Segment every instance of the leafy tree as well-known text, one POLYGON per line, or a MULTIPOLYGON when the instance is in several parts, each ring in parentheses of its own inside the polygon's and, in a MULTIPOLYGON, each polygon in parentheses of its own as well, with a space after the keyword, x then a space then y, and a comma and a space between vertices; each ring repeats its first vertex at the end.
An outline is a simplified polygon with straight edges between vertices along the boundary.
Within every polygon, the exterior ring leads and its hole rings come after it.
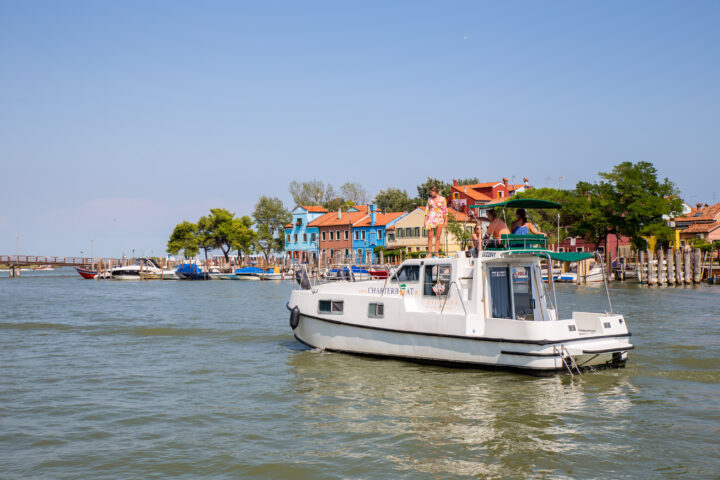
POLYGON ((409 211, 414 209, 416 205, 415 201, 408 197, 407 191, 394 188, 388 188, 377 193, 373 201, 377 205, 379 209, 389 212, 409 211))
POLYGON ((583 208, 585 207, 579 200, 578 193, 573 190, 565 190, 553 188, 538 188, 517 193, 515 198, 530 198, 550 201, 558 203, 563 206, 560 211, 553 209, 528 209, 528 219, 538 227, 543 232, 548 234, 548 243, 558 243, 567 239, 570 235, 574 234, 571 227, 577 223, 580 218, 584 213, 583 208), (560 237, 558 240, 558 215, 560 215, 560 237))
POLYGON ((292 181, 289 186, 289 191, 291 194, 296 205, 322 205, 326 198, 326 189, 325 185, 322 181, 315 179, 300 183, 296 181, 292 181))
POLYGON ((461 245, 461 249, 465 250, 469 244, 472 235, 473 234, 466 229, 466 223, 458 221, 451 212, 448 217, 448 221, 447 228, 448 233, 452 234, 456 241, 461 245))
POLYGON ((188 221, 184 221, 181 223, 176 225, 171 235, 167 245, 167 252, 174 255, 182 250, 184 258, 190 258, 195 256, 198 252, 197 225, 188 221))
POLYGON ((367 204, 369 198, 367 193, 363 187, 358 183, 345 182, 340 188, 343 197, 346 202, 352 202, 352 204, 367 204))
POLYGON ((273 250, 281 246, 276 237, 280 237, 279 241, 284 243, 284 227, 292 218, 291 214, 285 209, 281 200, 275 197, 271 198, 266 196, 262 196, 256 205, 253 215, 257 228, 257 235, 256 244, 258 249, 262 251, 267 260, 273 250))
POLYGON ((438 179, 427 177, 427 180, 423 183, 417 186, 418 198, 419 204, 424 205, 427 201, 429 197, 429 190, 431 186, 435 186, 438 188, 440 195, 445 197, 449 196, 451 189, 452 185, 451 184, 438 179))
POLYGON ((208 250, 220 249, 223 254, 226 261, 229 261, 229 253, 233 247, 233 226, 234 214, 227 210, 222 208, 212 208, 209 216, 203 216, 198 222, 198 232, 199 244, 205 251, 206 259, 208 250))
POLYGON ((242 259, 252 252, 257 240, 257 234, 252 228, 253 220, 248 216, 244 216, 240 218, 234 218, 232 221, 232 228, 230 237, 233 248, 237 250, 238 254, 238 257, 242 259))
POLYGON ((481 183, 477 177, 469 177, 471 178, 459 179, 458 180, 458 185, 462 186, 463 185, 469 185, 481 183))

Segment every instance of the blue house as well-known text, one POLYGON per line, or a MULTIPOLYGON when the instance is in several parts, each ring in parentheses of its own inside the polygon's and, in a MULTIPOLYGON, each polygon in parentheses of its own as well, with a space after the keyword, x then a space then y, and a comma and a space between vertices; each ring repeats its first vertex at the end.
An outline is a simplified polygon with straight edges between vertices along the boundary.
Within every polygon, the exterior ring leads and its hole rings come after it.
POLYGON ((354 225, 352 230, 353 240, 352 245, 355 258, 357 263, 364 263, 375 262, 377 259, 374 250, 377 246, 386 246, 386 228, 391 226, 401 218, 407 214, 407 212, 393 212, 385 213, 377 212, 376 205, 371 205, 362 208, 368 208, 368 216, 360 222, 354 225))
POLYGON ((291 263, 313 263, 317 260, 319 236, 319 229, 316 227, 308 226, 309 223, 327 213, 326 209, 320 206, 309 206, 297 205, 292 212, 292 222, 285 226, 285 254, 291 263))

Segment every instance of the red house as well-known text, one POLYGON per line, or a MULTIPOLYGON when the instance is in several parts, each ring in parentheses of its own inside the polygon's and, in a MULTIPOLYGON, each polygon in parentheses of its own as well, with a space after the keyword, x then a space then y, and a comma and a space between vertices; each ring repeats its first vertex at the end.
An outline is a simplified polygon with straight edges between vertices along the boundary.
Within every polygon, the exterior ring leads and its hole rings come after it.
POLYGON ((516 193, 530 188, 528 177, 524 177, 524 184, 509 184, 509 179, 504 177, 501 181, 480 183, 467 185, 459 185, 456 179, 453 180, 450 195, 447 199, 448 205, 452 207, 459 212, 472 216, 476 214, 477 210, 468 208, 473 205, 483 205, 495 201, 499 201, 510 197, 516 193))

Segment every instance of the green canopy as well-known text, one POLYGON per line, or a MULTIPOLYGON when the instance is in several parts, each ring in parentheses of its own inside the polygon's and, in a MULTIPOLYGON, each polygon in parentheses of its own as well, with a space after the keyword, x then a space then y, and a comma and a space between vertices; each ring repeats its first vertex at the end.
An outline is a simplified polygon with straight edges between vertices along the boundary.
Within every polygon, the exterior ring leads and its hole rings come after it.
POLYGON ((588 252, 558 252, 548 251, 549 256, 554 260, 565 262, 575 262, 592 258, 594 257, 594 253, 588 252))
POLYGON ((472 205, 468 208, 483 209, 488 209, 498 207, 523 208, 550 209, 561 209, 561 204, 551 201, 536 199, 524 199, 511 199, 501 202, 485 204, 486 205, 472 205))

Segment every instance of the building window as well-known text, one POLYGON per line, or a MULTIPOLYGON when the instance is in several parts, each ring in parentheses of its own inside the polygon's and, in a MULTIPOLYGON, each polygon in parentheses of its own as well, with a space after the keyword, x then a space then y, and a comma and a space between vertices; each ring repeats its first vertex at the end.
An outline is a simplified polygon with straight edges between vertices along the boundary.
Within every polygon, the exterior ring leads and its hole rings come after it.
POLYGON ((349 249, 345 249, 344 256, 345 254, 346 260, 347 261, 348 256, 349 258, 350 253, 349 249))
POLYGON ((415 227, 414 230, 414 235, 415 237, 419 237, 420 235, 420 227, 415 227))
POLYGON ((504 192, 502 191, 498 191, 497 193, 497 197, 500 198, 502 198, 504 194, 504 192))
POLYGON ((576 250, 576 252, 584 252, 584 247, 577 247, 576 250))
POLYGON ((298 234, 294 234, 294 243, 297 243, 298 241, 298 234))
POLYGON ((344 232, 344 240, 349 240, 349 232, 350 231, 346 230, 344 232))
POLYGON ((402 228, 398 228, 396 232, 397 232, 397 237, 399 238, 403 238, 404 236, 403 232, 404 233, 402 228))
POLYGON ((412 235, 412 228, 410 227, 406 227, 405 230, 405 236, 407 237, 411 237, 412 235))
POLYGON ((288 234, 286 236, 286 243, 290 243, 291 241, 291 236, 292 235, 288 234))
POLYGON ((427 232, 426 228, 423 228, 422 231, 422 235, 423 237, 427 237, 427 232))
POLYGON ((316 233, 311 233, 311 242, 315 242, 317 238, 316 233))
POLYGON ((455 200, 459 199, 459 194, 458 192, 454 192, 453 195, 453 199, 457 199, 455 200))
POLYGON ((320 300, 318 304, 318 312, 326 314, 342 314, 344 307, 343 301, 320 300))
POLYGON ((324 230, 321 234, 322 241, 326 241, 326 233, 324 230))
POLYGON ((383 234, 382 230, 377 230, 377 237, 379 240, 383 238, 383 234))
POLYGON ((337 230, 335 231, 336 237, 336 239, 339 241, 341 239, 340 232, 341 231, 337 230))
POLYGON ((334 249, 330 249, 330 257, 332 258, 334 257, 334 253, 335 253, 334 249))
POLYGON ((563 247, 558 247, 558 251, 560 252, 564 252, 565 250, 565 248, 563 247))
POLYGON ((362 251, 363 250, 359 249, 357 251, 357 260, 361 262, 362 262, 362 251))
POLYGON ((366 240, 366 233, 363 229, 363 231, 361 231, 361 238, 362 240, 366 240))
POLYGON ((394 234, 390 233, 389 235, 388 233, 388 242, 393 242, 395 241, 395 237, 394 234))
POLYGON ((354 238, 355 240, 359 240, 359 231, 355 230, 357 231, 354 231, 354 238))
POLYGON ((303 235, 303 242, 307 242, 307 235, 305 232, 303 235))
POLYGON ((384 318, 384 304, 380 303, 370 303, 368 310, 368 318, 384 318))

